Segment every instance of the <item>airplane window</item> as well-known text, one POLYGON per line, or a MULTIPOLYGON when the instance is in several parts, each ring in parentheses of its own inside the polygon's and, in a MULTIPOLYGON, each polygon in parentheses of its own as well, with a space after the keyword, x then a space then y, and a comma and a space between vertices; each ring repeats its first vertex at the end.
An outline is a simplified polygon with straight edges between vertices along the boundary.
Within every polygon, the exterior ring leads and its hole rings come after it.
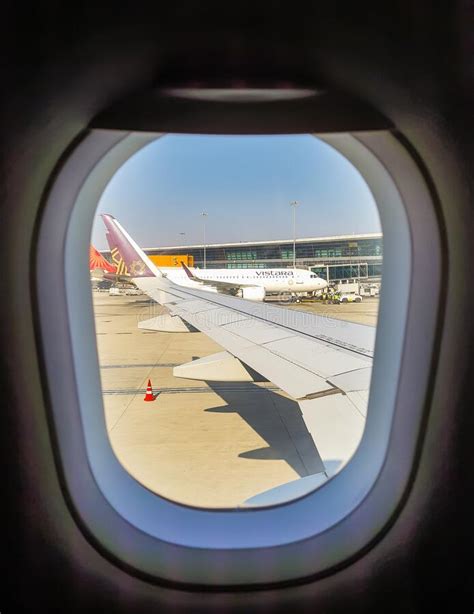
POLYGON ((70 153, 51 185, 39 222, 35 269, 38 329, 58 455, 70 504, 103 552, 148 576, 201 585, 240 585, 285 581, 324 572, 350 559, 378 537, 403 501, 416 458, 432 370, 442 283, 442 253, 438 219, 424 175, 399 138, 386 128, 352 134, 244 137, 167 135, 92 128, 70 153), (313 295, 294 290, 293 254, 299 267, 325 282, 313 295), (230 293, 222 292, 211 275, 232 265, 230 293), (254 267, 265 288, 239 283, 254 267), (358 186, 346 200, 345 191, 353 180, 358 186), (187 266, 176 271, 177 254, 187 266), (273 565, 261 564, 261 552, 273 565))
POLYGON ((106 429, 115 456, 132 477, 152 492, 183 504, 207 508, 260 506, 291 499, 323 485, 350 461, 362 437, 366 420, 382 277, 383 235, 374 196, 356 168, 334 148, 311 135, 256 137, 175 135, 169 134, 147 145, 122 165, 105 188, 98 204, 91 240, 90 272, 106 429), (230 276, 219 271, 232 256, 241 259, 240 272, 230 276), (235 279, 235 288, 229 289, 220 280, 235 279), (297 269, 310 272, 305 282, 297 269), (337 250, 339 257, 328 256, 337 250))

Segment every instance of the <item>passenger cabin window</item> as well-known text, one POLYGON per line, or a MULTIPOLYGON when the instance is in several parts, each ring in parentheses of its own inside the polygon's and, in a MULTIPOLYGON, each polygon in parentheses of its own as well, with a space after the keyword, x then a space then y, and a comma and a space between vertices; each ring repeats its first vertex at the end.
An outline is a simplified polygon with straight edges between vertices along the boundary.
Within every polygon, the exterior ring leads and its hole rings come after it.
POLYGON ((369 396, 382 277, 383 239, 376 201, 358 170, 333 147, 311 135, 267 136, 205 136, 168 134, 152 142, 123 164, 106 187, 99 202, 91 238, 90 271, 105 419, 110 443, 118 460, 134 479, 154 493, 191 507, 230 508, 267 505, 292 499, 323 485, 350 461, 363 435, 369 396), (238 276, 221 270, 239 267, 238 276))
POLYGON ((417 464, 436 359, 444 297, 444 258, 439 220, 425 173, 387 122, 369 124, 368 131, 291 136, 194 136, 122 131, 118 115, 98 118, 62 161, 41 209, 34 257, 35 319, 62 483, 72 509, 102 554, 150 578, 196 586, 242 587, 292 581, 341 568, 378 539, 401 510, 417 464))

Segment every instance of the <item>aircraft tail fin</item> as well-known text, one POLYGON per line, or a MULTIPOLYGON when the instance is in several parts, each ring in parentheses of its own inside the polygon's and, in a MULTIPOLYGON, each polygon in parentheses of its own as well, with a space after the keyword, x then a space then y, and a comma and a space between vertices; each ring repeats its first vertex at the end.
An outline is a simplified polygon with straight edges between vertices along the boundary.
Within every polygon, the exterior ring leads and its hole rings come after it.
POLYGON ((90 272, 99 269, 111 273, 115 273, 116 267, 106 260, 98 250, 92 245, 90 245, 89 264, 90 272))
POLYGON ((107 230, 106 236, 111 252, 112 258, 117 266, 117 274, 124 275, 128 275, 132 278, 147 277, 162 277, 161 273, 153 263, 114 217, 109 214, 101 214, 102 218, 107 230))
POLYGON ((194 281, 200 281, 190 270, 182 260, 181 262, 182 267, 188 277, 188 278, 194 281))

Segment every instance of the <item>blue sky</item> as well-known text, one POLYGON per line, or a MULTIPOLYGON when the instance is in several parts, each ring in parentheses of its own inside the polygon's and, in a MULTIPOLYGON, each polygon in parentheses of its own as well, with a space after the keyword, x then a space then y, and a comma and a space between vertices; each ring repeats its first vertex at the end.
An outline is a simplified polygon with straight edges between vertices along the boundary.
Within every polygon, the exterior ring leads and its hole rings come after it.
MULTIPOLYGON (((142 247, 203 243, 203 219, 199 214, 206 210, 206 243, 293 238, 293 225, 290 201, 297 200, 297 238, 380 231, 380 222, 372 194, 357 170, 340 154, 322 141, 309 135, 284 136, 224 136, 176 135, 170 134, 159 139, 137 153, 123 165, 109 183, 100 201, 97 213, 106 212, 115 216, 142 247)), ((107 248, 102 221, 95 220, 92 242, 99 249, 107 248)))

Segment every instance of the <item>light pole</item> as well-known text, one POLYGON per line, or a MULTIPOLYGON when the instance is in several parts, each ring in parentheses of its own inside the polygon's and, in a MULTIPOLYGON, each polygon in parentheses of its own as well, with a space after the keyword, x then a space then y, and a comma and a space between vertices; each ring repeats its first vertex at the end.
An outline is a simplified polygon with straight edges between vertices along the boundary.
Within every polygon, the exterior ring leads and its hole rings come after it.
POLYGON ((203 236, 204 256, 204 269, 206 269, 206 219, 208 215, 207 213, 203 211, 200 215, 203 217, 203 236))
POLYGON ((184 232, 180 232, 179 235, 184 238, 182 240, 183 242, 185 241, 184 236, 185 238, 186 233, 184 232))
POLYGON ((293 267, 295 270, 296 266, 296 209, 299 204, 298 201, 293 201, 289 203, 291 204, 290 205, 293 209, 293 267))

